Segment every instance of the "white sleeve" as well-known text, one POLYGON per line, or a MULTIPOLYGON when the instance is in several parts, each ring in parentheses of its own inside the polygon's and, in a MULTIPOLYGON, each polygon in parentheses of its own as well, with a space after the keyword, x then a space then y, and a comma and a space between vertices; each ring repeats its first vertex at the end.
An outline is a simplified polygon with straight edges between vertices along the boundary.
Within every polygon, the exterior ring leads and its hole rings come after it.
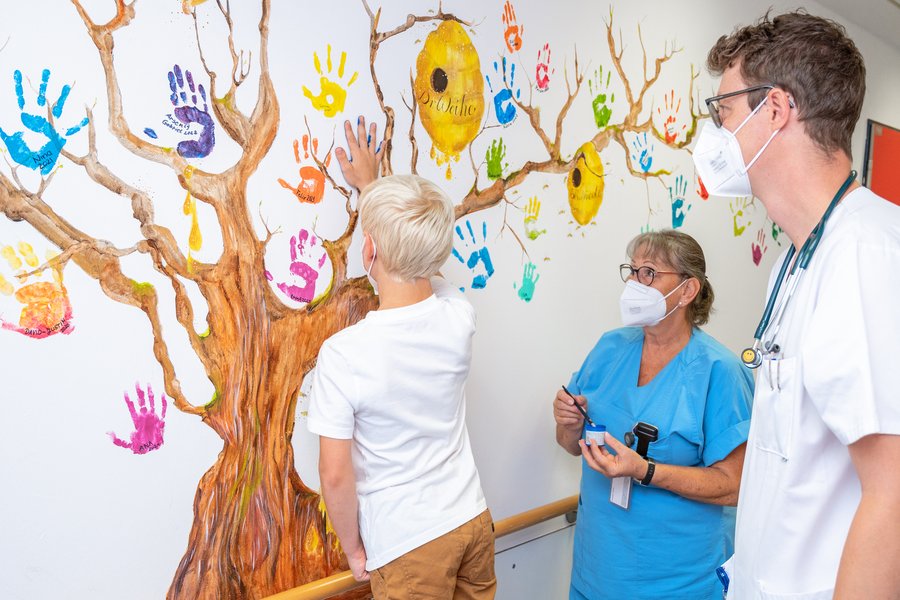
POLYGON ((439 276, 434 276, 430 280, 434 296, 441 300, 446 300, 450 302, 460 310, 468 319, 472 328, 475 328, 476 318, 475 309, 459 288, 455 287, 444 278, 439 276))
POLYGON ((827 425, 843 444, 849 445, 866 435, 877 433, 900 434, 900 367, 898 361, 900 354, 900 245, 890 241, 879 243, 859 242, 843 245, 827 256, 815 306, 801 351, 803 367, 803 383, 814 405, 827 425))
POLYGON ((316 367, 313 372, 307 423, 308 430, 317 435, 338 439, 351 439, 354 431, 354 407, 353 400, 356 396, 354 379, 346 360, 326 342, 320 349, 316 367))

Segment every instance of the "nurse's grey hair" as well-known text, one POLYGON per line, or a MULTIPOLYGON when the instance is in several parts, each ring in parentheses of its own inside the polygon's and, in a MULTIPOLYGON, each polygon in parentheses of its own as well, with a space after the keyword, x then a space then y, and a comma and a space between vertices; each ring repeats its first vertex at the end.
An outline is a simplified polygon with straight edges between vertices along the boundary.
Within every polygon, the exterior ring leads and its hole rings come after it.
POLYGON ((706 261, 702 248, 694 238, 687 234, 674 230, 668 229, 655 232, 642 233, 631 240, 627 247, 627 255, 631 259, 639 252, 665 265, 666 270, 676 271, 686 277, 696 278, 700 283, 701 288, 694 300, 686 306, 688 320, 696 327, 708 323, 714 299, 714 293, 711 285, 706 276, 706 261))

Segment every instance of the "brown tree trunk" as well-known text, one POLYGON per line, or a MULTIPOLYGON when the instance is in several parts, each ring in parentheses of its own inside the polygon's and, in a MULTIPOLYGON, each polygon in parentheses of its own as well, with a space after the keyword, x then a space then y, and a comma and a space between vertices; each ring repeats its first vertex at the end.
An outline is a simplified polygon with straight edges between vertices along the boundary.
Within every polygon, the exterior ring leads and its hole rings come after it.
MULTIPOLYGON (((221 360, 222 384, 205 420, 225 442, 215 464, 201 478, 194 501, 194 519, 185 551, 167 595, 170 600, 212 600, 260 598, 316 580, 348 568, 336 536, 327 524, 320 496, 304 485, 295 469, 291 442, 297 398, 306 368, 314 361, 323 340, 359 319, 376 304, 369 290, 350 281, 339 285, 325 304, 310 312, 274 320, 266 313, 262 281, 255 285, 239 275, 225 284, 220 298, 210 302, 211 328, 226 331, 235 340, 222 346, 231 349, 221 360), (229 323, 215 323, 224 316, 229 323)), ((368 594, 366 589, 348 595, 357 598, 368 594)))

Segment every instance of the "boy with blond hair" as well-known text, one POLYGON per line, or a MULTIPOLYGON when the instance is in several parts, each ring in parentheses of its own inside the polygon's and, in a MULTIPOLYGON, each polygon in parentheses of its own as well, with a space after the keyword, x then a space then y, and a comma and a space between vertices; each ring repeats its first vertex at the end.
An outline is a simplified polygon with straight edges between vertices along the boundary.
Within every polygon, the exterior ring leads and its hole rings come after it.
POLYGON ((435 275, 451 253, 454 209, 449 197, 436 185, 416 175, 388 176, 373 182, 382 153, 374 150, 375 126, 367 133, 361 118, 355 136, 349 123, 345 126, 351 158, 341 149, 336 153, 346 180, 361 192, 357 210, 363 235, 362 264, 379 295, 379 309, 324 342, 313 378, 308 429, 320 436, 319 472, 325 505, 357 581, 370 580, 375 598, 493 598, 495 591, 493 526, 472 454, 465 422, 465 383, 469 371, 475 322, 474 308, 456 289, 435 275))

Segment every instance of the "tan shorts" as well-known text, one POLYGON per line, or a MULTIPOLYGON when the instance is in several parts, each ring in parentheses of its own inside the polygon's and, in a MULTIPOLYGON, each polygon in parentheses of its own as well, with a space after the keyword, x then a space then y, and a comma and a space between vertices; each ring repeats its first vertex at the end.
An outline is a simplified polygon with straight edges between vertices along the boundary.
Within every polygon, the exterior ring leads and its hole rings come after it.
POLYGON ((485 509, 483 513, 457 528, 403 555, 370 573, 372 592, 376 600, 492 600, 496 592, 496 580, 494 566, 494 543, 493 522, 489 511, 485 509))

